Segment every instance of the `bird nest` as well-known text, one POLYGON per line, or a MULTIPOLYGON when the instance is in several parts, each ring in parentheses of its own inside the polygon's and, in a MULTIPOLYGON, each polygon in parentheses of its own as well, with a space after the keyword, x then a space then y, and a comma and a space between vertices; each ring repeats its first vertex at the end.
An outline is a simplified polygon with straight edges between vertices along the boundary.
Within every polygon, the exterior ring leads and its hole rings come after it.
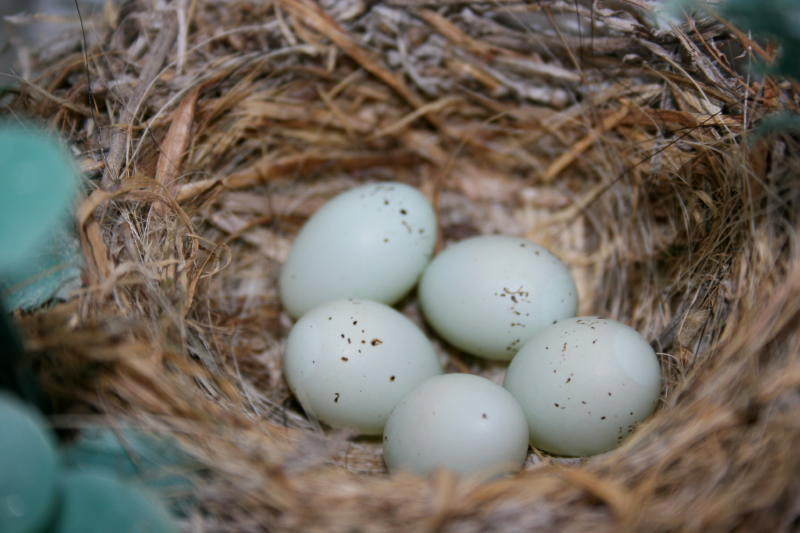
MULTIPOLYGON (((677 21, 656 15, 647 1, 308 0, 168 2, 139 0, 84 15, 82 32, 71 18, 61 20, 70 30, 55 44, 26 53, 27 69, 14 94, 3 97, 3 115, 38 117, 70 140, 85 176, 86 192, 75 214, 85 265, 83 288, 67 301, 16 316, 45 386, 61 413, 94 416, 173 436, 207 468, 196 480, 196 510, 183 524, 192 531, 454 531, 787 530, 797 527, 800 461, 800 259, 795 232, 800 205, 800 142, 789 133, 754 134, 765 115, 799 107, 798 85, 757 74, 750 66, 774 59, 775 47, 752 39, 712 12, 677 21), (415 185, 434 202, 440 227, 440 245, 480 233, 523 235, 551 249, 570 266, 580 293, 580 313, 607 315, 639 329, 659 354, 665 381, 659 410, 616 449, 596 457, 566 460, 531 451, 522 473, 482 484, 441 471, 426 479, 385 473, 379 442, 323 428, 306 417, 287 389, 280 362, 291 321, 281 308, 276 289, 278 271, 300 226, 326 199, 359 183, 392 179, 415 185)), ((470 358, 437 341, 447 371, 479 373, 499 381, 504 366, 470 358)), ((398 306, 421 325, 413 294, 398 306)))

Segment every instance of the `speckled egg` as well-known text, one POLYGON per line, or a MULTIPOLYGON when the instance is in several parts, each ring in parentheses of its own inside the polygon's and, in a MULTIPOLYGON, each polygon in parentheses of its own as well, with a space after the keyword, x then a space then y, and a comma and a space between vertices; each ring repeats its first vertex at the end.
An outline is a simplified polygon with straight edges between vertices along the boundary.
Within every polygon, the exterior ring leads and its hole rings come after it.
POLYGON ((659 361, 652 348, 637 331, 616 321, 597 317, 575 317, 562 320, 540 331, 525 344, 509 365, 504 384, 519 402, 527 417, 532 445, 542 450, 564 456, 586 456, 605 452, 617 446, 636 426, 653 412, 660 396, 661 378, 659 361))
POLYGON ((430 378, 406 395, 392 412, 384 430, 383 445, 385 462, 391 472, 404 471, 424 475, 438 468, 445 468, 462 475, 492 477, 519 470, 525 459, 528 447, 528 429, 524 413, 512 395, 502 387, 480 376, 464 374, 447 374, 430 378))
POLYGON ((279 285, 280 297, 284 307, 291 316, 298 317, 319 304, 339 298, 359 298, 382 302, 390 305, 398 301, 411 290, 430 259, 436 239, 436 220, 434 211, 426 197, 413 187, 401 183, 383 182, 360 186, 338 195, 328 202, 309 219, 298 234, 280 274, 279 285))
POLYGON ((575 284, 566 266, 546 249, 523 238, 493 235, 470 238, 449 246, 433 260, 423 274, 419 288, 419 300, 426 319, 442 338, 466 353, 489 359, 509 360, 527 340, 539 330, 559 319, 575 315, 577 307, 577 292, 575 284))
POLYGON ((367 435, 380 434, 391 411, 405 394, 427 378, 441 373, 442 369, 436 354, 429 340, 409 319, 392 308, 380 303, 364 300, 345 299, 325 303, 306 313, 291 329, 284 357, 284 373, 291 390, 309 416, 322 421, 335 428, 350 428, 367 435))

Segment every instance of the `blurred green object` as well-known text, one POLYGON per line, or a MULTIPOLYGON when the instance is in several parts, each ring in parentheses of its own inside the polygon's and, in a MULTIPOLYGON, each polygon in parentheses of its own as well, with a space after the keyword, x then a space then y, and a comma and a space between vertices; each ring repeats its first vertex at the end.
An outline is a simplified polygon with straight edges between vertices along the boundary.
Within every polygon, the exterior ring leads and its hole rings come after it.
POLYGON ((40 249, 36 250, 22 268, 12 268, 5 273, 0 283, 0 297, 8 309, 13 310, 19 309, 26 311, 37 308, 55 298, 68 299, 71 294, 81 286, 81 277, 83 261, 79 242, 71 225, 71 220, 63 220, 47 237, 40 249))
POLYGON ((39 413, 13 397, 0 393, 0 531, 4 533, 35 533, 43 530, 55 507, 56 499, 57 478, 60 469, 55 449, 55 440, 39 413))
POLYGON ((124 479, 135 479, 158 494, 161 499, 167 503, 172 511, 178 514, 186 514, 192 503, 193 485, 188 476, 201 468, 198 462, 182 451, 174 440, 155 437, 131 428, 124 428, 116 432, 106 428, 94 427, 81 430, 79 438, 61 451, 64 466, 76 470, 91 470, 104 469, 117 475, 124 479))
MULTIPOLYGON (((759 63, 760 67, 770 73, 775 75, 792 77, 796 80, 800 80, 800 0, 726 0, 720 7, 721 13, 738 27, 751 33, 757 37, 767 37, 774 40, 779 46, 778 54, 774 62, 767 67, 759 63)), ((800 115, 790 111, 782 111, 764 117, 755 127, 751 141, 757 141, 772 134, 797 133, 800 129, 800 115)))
POLYGON ((754 38, 758 39, 766 37, 772 39, 780 48, 776 59, 769 67, 758 61, 754 64, 754 73, 759 74, 763 72, 781 76, 789 76, 800 80, 800 0, 727 0, 711 4, 704 0, 666 0, 657 4, 652 15, 663 29, 672 24, 678 24, 688 15, 699 13, 713 14, 717 8, 719 13, 740 29, 752 33, 754 38))
POLYGON ((62 220, 72 203, 77 186, 77 172, 72 160, 63 145, 54 137, 33 125, 7 122, 0 124, 0 251, 0 274, 13 268, 19 271, 42 245, 56 224, 62 220))
MULTIPOLYGON (((70 229, 71 210, 78 183, 77 170, 63 143, 37 126, 29 123, 0 121, 0 281, 0 303, 6 298, 14 308, 28 309, 40 305, 57 294, 69 277, 74 278, 76 269, 74 245, 63 237, 70 229), (73 265, 63 270, 62 265, 73 265)), ((6 304, 0 308, 0 385, 46 411, 49 404, 37 385, 32 371, 26 364, 18 336, 6 313, 6 304)))
POLYGON ((142 489, 133 484, 124 482, 111 474, 101 471, 86 471, 66 470, 60 478, 60 492, 61 502, 58 514, 51 527, 52 533, 177 533, 177 526, 162 505, 142 489))
POLYGON ((650 14, 651 18, 661 30, 668 29, 670 26, 679 24, 688 16, 693 16, 699 7, 704 7, 706 3, 701 0, 666 0, 653 6, 653 10, 650 14))
POLYGON ((742 29, 753 32, 756 36, 765 36, 774 39, 781 47, 777 58, 770 68, 773 73, 793 77, 800 80, 800 0, 728 0, 721 5, 721 13, 742 29))
MULTIPOLYGON (((710 4, 704 0, 665 0, 654 9, 653 16, 663 29, 672 24, 678 24, 688 15, 696 12, 713 14, 715 9, 738 28, 750 33, 755 40, 771 39, 778 47, 777 57, 770 65, 754 57, 746 72, 760 79, 764 74, 790 77, 800 81, 800 0, 725 0, 717 4, 710 4)), ((789 111, 781 111, 764 117, 755 127, 749 142, 757 141, 772 134, 796 133, 800 127, 800 114, 789 111)))
POLYGON ((754 130, 752 135, 749 140, 754 142, 773 134, 800 134, 800 114, 789 112, 791 111, 782 111, 768 115, 761 119, 754 130))

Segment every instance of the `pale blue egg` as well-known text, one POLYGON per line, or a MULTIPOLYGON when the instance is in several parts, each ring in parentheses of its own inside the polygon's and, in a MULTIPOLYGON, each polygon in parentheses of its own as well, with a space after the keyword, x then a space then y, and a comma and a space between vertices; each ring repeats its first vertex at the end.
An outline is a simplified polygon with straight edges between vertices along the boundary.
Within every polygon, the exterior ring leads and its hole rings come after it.
POLYGON ((337 428, 351 428, 363 434, 379 435, 391 411, 405 394, 427 378, 441 373, 442 369, 431 343, 415 324, 391 307, 372 301, 347 299, 328 302, 309 311, 295 324, 289 336, 284 359, 284 373, 292 391, 308 415, 337 428))
POLYGON ((421 306, 428 323, 448 342, 467 353, 488 359, 509 360, 525 342, 539 330, 559 319, 574 316, 577 309, 577 289, 569 271, 559 259, 543 247, 518 237, 491 235, 470 238, 449 246, 432 261, 420 280, 419 297, 421 306))
POLYGON ((530 430, 530 440, 535 447, 558 455, 577 456, 593 455, 613 449, 641 422, 652 413, 658 402, 661 389, 661 373, 658 359, 649 343, 634 329, 613 320, 597 317, 575 317, 562 320, 541 330, 524 345, 509 365, 504 385, 517 399, 525 412, 530 430))
POLYGON ((386 425, 383 440, 384 458, 390 472, 404 471, 423 475, 428 474, 439 468, 445 468, 459 474, 483 477, 493 477, 519 470, 526 458, 528 446, 528 427, 522 408, 507 390, 483 377, 465 374, 447 374, 430 378, 407 394, 391 413, 386 425))
POLYGON ((412 289, 431 257, 436 239, 436 217, 431 205, 425 196, 416 189, 401 183, 383 182, 364 185, 345 192, 331 199, 308 220, 297 236, 281 272, 279 282, 280 297, 284 307, 292 317, 298 317, 319 304, 341 298, 361 298, 380 302, 390 305, 396 303, 412 289))

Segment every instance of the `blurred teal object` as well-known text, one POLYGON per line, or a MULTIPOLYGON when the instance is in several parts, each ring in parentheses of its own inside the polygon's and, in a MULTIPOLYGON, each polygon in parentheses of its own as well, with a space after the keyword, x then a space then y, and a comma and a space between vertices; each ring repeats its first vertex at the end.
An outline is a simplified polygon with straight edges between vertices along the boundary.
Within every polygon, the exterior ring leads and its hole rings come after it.
POLYGON ((177 533, 177 528, 173 520, 158 500, 136 485, 121 480, 109 473, 101 471, 83 471, 67 470, 62 475, 60 481, 60 495, 61 501, 57 515, 49 530, 53 533, 177 533))
POLYGON ((51 516, 56 504, 56 491, 59 468, 55 447, 55 440, 39 413, 11 396, 0 393, 0 533, 36 533, 42 531, 51 516))
POLYGON ((178 514, 186 514, 192 502, 193 485, 188 476, 200 469, 199 463, 182 451, 174 440, 155 437, 134 429, 124 428, 116 432, 106 428, 94 427, 82 429, 78 439, 62 450, 62 460, 64 465, 74 470, 91 470, 104 469, 117 475, 124 479, 135 479, 154 491, 178 514))
POLYGON ((62 221, 72 203, 77 187, 77 171, 63 144, 54 137, 33 125, 7 122, 0 124, 0 250, 0 273, 4 273, 13 268, 17 271, 30 266, 25 264, 44 243, 55 225, 62 221))
POLYGON ((800 0, 726 0, 720 7, 721 13, 742 29, 753 32, 757 36, 767 36, 775 40, 780 46, 780 51, 776 60, 769 68, 775 74, 790 76, 800 80, 800 0))
POLYGON ((78 184, 77 170, 63 143, 37 126, 29 123, 0 121, 0 315, 0 373, 0 388, 7 389, 45 410, 49 408, 49 401, 38 386, 33 373, 26 362, 19 338, 7 314, 7 305, 2 300, 7 299, 14 308, 30 309, 38 306, 75 284, 77 263, 74 238, 67 237, 71 223, 71 209, 78 184))
POLYGON ((0 296, 7 309, 27 311, 38 307, 55 298, 68 299, 72 293, 81 287, 81 276, 83 265, 83 260, 78 239, 71 225, 71 220, 65 220, 50 233, 40 249, 34 252, 23 268, 13 268, 6 272, 0 281, 0 296))
POLYGON ((768 37, 779 45, 779 51, 775 60, 769 66, 757 59, 752 64, 750 73, 761 77, 764 73, 792 77, 800 81, 800 0, 725 0, 718 2, 709 2, 705 0, 665 0, 654 5, 653 15, 660 28, 665 29, 674 24, 680 24, 686 16, 698 13, 714 15, 716 10, 741 30, 751 32, 756 40, 768 37))
POLYGON ((781 111, 766 116, 760 120, 749 139, 750 142, 758 141, 770 135, 777 134, 800 134, 800 114, 794 113, 790 111, 781 111))

